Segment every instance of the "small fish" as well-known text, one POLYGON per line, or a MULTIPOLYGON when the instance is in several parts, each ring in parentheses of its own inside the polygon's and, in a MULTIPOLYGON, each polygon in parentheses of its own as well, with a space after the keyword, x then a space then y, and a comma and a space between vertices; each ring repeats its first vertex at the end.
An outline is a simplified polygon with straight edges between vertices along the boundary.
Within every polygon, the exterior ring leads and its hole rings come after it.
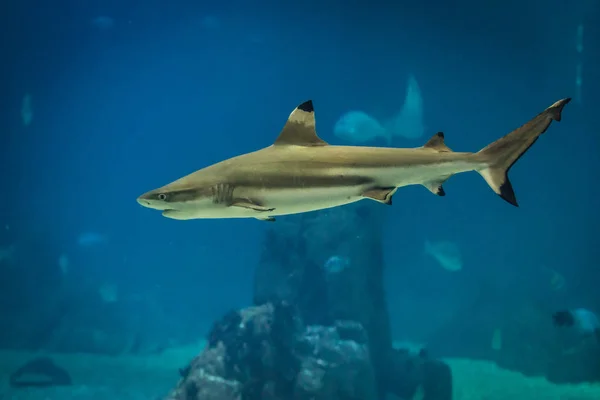
POLYGON ((77 245, 84 247, 88 247, 97 245, 105 243, 107 240, 107 236, 94 232, 86 232, 79 235, 77 239, 77 245))
POLYGON ((566 280, 564 276, 559 272, 551 268, 545 266, 541 266, 542 271, 548 275, 549 285, 551 289, 555 291, 559 291, 564 289, 566 284, 566 280))
POLYGON ((350 264, 349 258, 335 255, 328 258, 323 267, 325 271, 329 274, 336 274, 341 272, 347 268, 350 264))
POLYGON ((94 27, 101 30, 107 30, 112 29, 115 25, 115 21, 112 17, 106 16, 101 16, 103 15, 93 18, 91 22, 94 27))
POLYGON ((222 24, 220 19, 217 16, 213 15, 206 15, 201 18, 200 22, 200 26, 204 29, 209 30, 215 30, 220 28, 222 24))
POLYGON ((106 283, 98 288, 98 293, 102 300, 106 303, 116 303, 118 300, 118 288, 116 284, 112 283, 106 283))
POLYGON ((431 256, 445 269, 449 271, 460 271, 462 268, 462 256, 459 247, 454 242, 446 241, 442 241, 433 243, 426 241, 424 245, 424 249, 425 253, 431 256))
POLYGON ((571 100, 567 98, 556 102, 525 124, 477 152, 455 152, 445 145, 443 132, 433 135, 423 146, 415 148, 397 148, 342 146, 330 145, 318 137, 315 127, 315 115, 312 101, 303 102, 291 113, 283 129, 273 144, 260 150, 228 159, 194 172, 166 185, 142 194, 136 199, 141 206, 161 211, 164 217, 181 220, 216 218, 254 218, 265 221, 274 221, 276 216, 301 213, 340 206, 367 199, 390 205, 398 188, 410 185, 421 185, 437 196, 444 196, 443 183, 453 175, 473 171, 478 172, 494 192, 511 205, 519 206, 507 173, 513 165, 549 127, 553 121, 560 121, 563 107, 571 100))
POLYGON ((25 127, 29 126, 32 122, 33 118, 33 103, 32 96, 28 93, 24 95, 22 100, 21 113, 22 122, 25 127))
POLYGON ((493 331, 491 343, 491 348, 495 351, 501 351, 502 349, 502 330, 499 328, 497 328, 493 331))
POLYGON ((4 246, 0 246, 0 264, 6 263, 9 264, 13 262, 15 254, 16 248, 16 247, 13 243, 12 245, 4 246))
POLYGON ((595 313, 589 310, 581 308, 570 310, 564 310, 558 311, 553 314, 553 320, 555 325, 561 327, 566 327, 574 329, 576 333, 583 337, 595 336, 600 345, 600 321, 595 313))
POLYGON ((58 261, 58 265, 62 275, 67 275, 69 271, 70 267, 70 261, 68 255, 63 253, 59 257, 58 261))

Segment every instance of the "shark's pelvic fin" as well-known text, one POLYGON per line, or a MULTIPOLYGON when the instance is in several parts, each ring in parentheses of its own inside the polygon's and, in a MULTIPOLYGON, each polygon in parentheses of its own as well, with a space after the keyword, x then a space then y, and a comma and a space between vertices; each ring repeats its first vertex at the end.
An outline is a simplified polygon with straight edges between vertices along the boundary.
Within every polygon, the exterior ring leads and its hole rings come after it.
POLYGON ((259 212, 269 212, 274 210, 276 208, 271 208, 265 207, 261 205, 257 202, 247 199, 235 199, 231 205, 233 207, 239 207, 248 209, 253 210, 259 212))
POLYGON ((396 187, 386 187, 384 188, 374 188, 367 191, 362 194, 362 197, 368 198, 379 202, 388 205, 392 205, 392 198, 395 193, 397 189, 396 187))
POLYGON ((479 151, 476 155, 480 160, 489 166, 478 171, 494 192, 506 201, 514 206, 518 206, 515 194, 512 186, 507 174, 510 169, 519 158, 536 142, 539 136, 545 132, 553 121, 560 121, 562 110, 566 104, 570 102, 571 98, 566 98, 556 102, 525 124, 479 151))
POLYGON ((439 132, 435 134, 423 145, 423 148, 426 148, 438 151, 439 152, 452 152, 452 150, 448 147, 446 145, 444 141, 444 134, 443 132, 439 132))
POLYGON ((309 146, 326 146, 328 143, 319 138, 316 132, 315 118, 312 100, 308 100, 297 107, 290 115, 280 134, 274 143, 275 146, 284 145, 309 146))
POLYGON ((448 175, 448 176, 442 179, 430 182, 423 184, 423 186, 427 188, 430 192, 438 196, 444 196, 446 195, 445 191, 443 187, 443 183, 449 179, 452 175, 448 175))

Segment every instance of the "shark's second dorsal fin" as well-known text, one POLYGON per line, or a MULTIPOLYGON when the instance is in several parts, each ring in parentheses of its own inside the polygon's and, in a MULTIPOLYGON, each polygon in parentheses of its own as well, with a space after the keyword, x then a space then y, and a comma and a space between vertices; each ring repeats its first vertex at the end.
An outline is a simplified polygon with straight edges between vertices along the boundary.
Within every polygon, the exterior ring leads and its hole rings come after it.
POLYGON ((429 139, 423 146, 424 148, 428 148, 440 152, 453 152, 450 148, 445 145, 444 138, 444 133, 442 132, 438 132, 429 139))
POLYGON ((328 143, 319 138, 316 132, 314 110, 312 100, 308 100, 297 107, 290 115, 285 125, 280 134, 273 145, 286 145, 309 146, 326 146, 328 143))

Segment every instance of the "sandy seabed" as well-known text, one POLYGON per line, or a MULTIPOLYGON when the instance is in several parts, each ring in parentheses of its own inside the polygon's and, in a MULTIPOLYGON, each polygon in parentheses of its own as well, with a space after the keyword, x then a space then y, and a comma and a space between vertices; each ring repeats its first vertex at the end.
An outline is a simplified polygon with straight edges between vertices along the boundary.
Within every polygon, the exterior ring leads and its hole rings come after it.
MULTIPOLYGON (((112 357, 84 354, 37 354, 7 351, 0 352, 0 400, 161 400, 179 380, 178 369, 185 366, 190 359, 202 349, 202 344, 195 346, 170 350, 159 355, 147 357, 112 357), (73 386, 41 389, 13 389, 9 387, 8 380, 10 373, 29 360, 40 355, 50 356, 57 364, 69 371, 73 380, 73 386)), ((461 400, 600 400, 600 384, 562 385, 555 385, 542 378, 530 378, 518 373, 501 369, 491 363, 461 359, 445 360, 451 365, 454 377, 454 400, 461 400)))

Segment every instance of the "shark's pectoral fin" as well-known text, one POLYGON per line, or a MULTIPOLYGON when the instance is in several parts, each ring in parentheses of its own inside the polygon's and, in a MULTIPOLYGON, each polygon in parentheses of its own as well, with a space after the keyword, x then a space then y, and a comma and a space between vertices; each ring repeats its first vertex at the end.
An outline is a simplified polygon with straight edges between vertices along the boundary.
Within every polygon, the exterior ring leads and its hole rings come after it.
POLYGON ((397 189, 396 187, 386 187, 382 188, 374 188, 366 191, 360 196, 371 199, 387 205, 392 205, 392 198, 395 193, 397 189))
POLYGON ((276 209, 263 206, 256 201, 248 199, 234 199, 230 207, 239 207, 255 211, 255 212, 260 213, 254 217, 257 219, 263 221, 274 222, 275 218, 263 213, 267 213, 276 209))
POLYGON ((231 205, 229 206, 234 207, 239 207, 248 209, 253 210, 257 212, 269 212, 274 210, 276 208, 271 208, 260 205, 258 202, 248 199, 234 199, 231 205))
POLYGON ((317 136, 315 125, 315 120, 313 104, 310 99, 297 107, 290 115, 286 123, 279 136, 274 143, 275 146, 287 145, 306 146, 325 146, 329 144, 317 136))
POLYGON ((443 183, 449 179, 452 175, 448 175, 448 176, 442 178, 435 181, 428 182, 423 184, 423 186, 427 188, 430 192, 438 196, 444 196, 446 195, 445 191, 443 187, 443 183))
POLYGON ((438 132, 429 139, 423 146, 423 148, 431 149, 436 151, 439 152, 452 152, 452 150, 448 147, 446 145, 444 141, 444 133, 442 132, 438 132))

